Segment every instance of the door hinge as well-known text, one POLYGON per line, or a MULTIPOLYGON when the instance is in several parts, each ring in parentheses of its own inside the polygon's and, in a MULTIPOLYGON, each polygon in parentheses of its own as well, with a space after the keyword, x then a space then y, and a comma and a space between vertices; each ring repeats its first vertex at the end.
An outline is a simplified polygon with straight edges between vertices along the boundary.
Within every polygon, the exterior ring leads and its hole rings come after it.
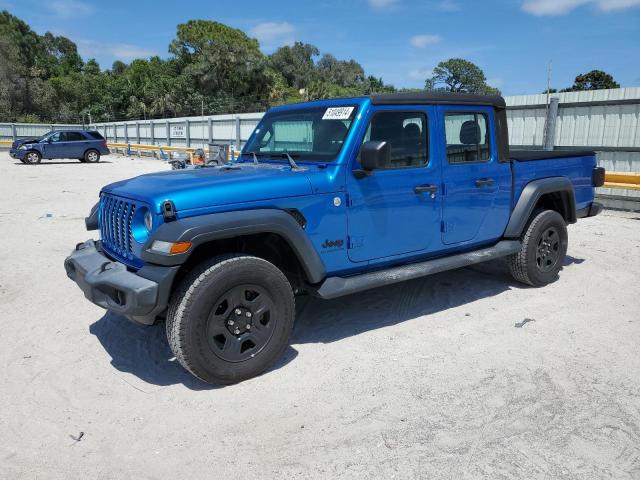
POLYGON ((348 193, 346 194, 345 195, 345 203, 346 207, 351 207, 353 202, 351 197, 348 193))
POLYGON ((358 248, 363 246, 364 241, 364 237, 360 236, 355 237, 349 236, 348 239, 348 249, 353 249, 358 248))

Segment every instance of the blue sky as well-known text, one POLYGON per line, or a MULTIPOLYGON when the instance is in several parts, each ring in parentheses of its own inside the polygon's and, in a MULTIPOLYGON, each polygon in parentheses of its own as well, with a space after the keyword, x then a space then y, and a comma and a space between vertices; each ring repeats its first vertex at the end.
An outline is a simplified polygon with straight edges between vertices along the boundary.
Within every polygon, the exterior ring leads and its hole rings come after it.
POLYGON ((538 93, 546 89, 547 63, 553 61, 552 87, 561 88, 571 85, 575 75, 596 68, 610 72, 622 86, 640 86, 640 0, 301 0, 176 0, 101 1, 75 0, 0 0, 0 7, 25 20, 39 33, 47 31, 67 36, 77 43, 84 58, 95 57, 105 69, 116 59, 129 60, 156 54, 165 57, 177 24, 192 19, 211 19, 239 28, 259 39, 264 51, 269 53, 279 46, 298 40, 316 45, 320 50, 344 59, 355 58, 367 71, 399 87, 421 87, 432 69, 439 61, 452 57, 465 57, 483 67, 490 84, 499 87, 505 95, 538 93))

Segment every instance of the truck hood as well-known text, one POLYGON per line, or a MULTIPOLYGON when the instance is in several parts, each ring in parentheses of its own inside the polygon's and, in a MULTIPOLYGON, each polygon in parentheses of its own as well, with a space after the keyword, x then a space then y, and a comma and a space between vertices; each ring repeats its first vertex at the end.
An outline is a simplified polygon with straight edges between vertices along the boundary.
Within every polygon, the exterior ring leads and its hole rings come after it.
POLYGON ((143 202, 154 207, 155 212, 159 214, 161 205, 165 200, 172 200, 178 212, 193 209, 295 196, 309 195, 313 192, 306 170, 293 171, 289 166, 270 164, 253 165, 248 162, 227 167, 213 167, 177 170, 147 174, 111 184, 104 187, 102 192, 143 202))

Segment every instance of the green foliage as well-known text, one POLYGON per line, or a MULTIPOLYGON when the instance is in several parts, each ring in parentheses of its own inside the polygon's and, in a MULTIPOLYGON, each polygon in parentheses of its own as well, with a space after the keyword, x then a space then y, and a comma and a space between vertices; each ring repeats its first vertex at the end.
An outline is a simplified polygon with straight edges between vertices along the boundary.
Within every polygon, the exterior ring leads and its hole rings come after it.
POLYGON ((440 62, 433 70, 432 77, 425 81, 425 89, 432 91, 440 91, 461 92, 479 94, 490 94, 499 95, 501 91, 486 84, 486 78, 484 72, 475 64, 467 60, 459 58, 453 58, 446 61, 440 62))
POLYGON ((614 79, 612 75, 600 70, 592 70, 590 72, 576 76, 573 86, 561 91, 564 92, 581 91, 590 90, 611 89, 620 88, 620 86, 614 79))

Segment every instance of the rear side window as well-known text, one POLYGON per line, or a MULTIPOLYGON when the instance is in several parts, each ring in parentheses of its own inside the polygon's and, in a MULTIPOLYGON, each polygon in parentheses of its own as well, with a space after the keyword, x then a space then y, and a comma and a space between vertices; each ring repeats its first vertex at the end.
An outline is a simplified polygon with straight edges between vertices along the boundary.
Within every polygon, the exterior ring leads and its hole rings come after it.
POLYGON ((84 136, 79 132, 72 131, 69 131, 65 132, 61 132, 61 134, 63 138, 61 141, 81 141, 85 140, 84 136))
POLYGON ((86 134, 94 139, 99 140, 104 140, 104 138, 99 132, 95 131, 87 131, 86 134))
POLYGON ((458 164, 480 162, 487 162, 491 157, 491 150, 489 136, 488 120, 486 114, 473 112, 465 112, 447 113, 445 116, 445 127, 447 154, 447 159, 450 164, 458 164))
POLYGON ((390 163, 385 169, 423 166, 427 164, 428 155, 427 148, 427 119, 425 113, 413 112, 377 112, 373 117, 369 125, 363 141, 386 141, 390 146, 391 153, 390 163))

